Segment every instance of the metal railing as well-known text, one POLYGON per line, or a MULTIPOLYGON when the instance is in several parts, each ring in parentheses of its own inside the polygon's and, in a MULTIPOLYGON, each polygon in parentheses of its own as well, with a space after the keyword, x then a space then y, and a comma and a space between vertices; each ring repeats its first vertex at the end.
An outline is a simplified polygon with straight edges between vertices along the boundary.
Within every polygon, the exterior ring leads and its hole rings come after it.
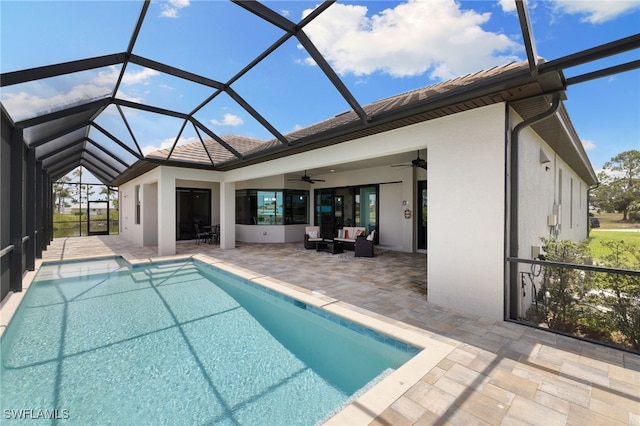
POLYGON ((14 250, 14 245, 10 245, 0 250, 0 259, 14 250))
POLYGON ((518 298, 518 313, 511 316, 511 321, 635 353, 640 353, 640 274, 640 270, 622 269, 596 265, 567 263, 544 260, 536 260, 507 257, 506 261, 511 264, 525 264, 531 266, 531 271, 519 270, 517 288, 512 287, 511 298, 518 298))

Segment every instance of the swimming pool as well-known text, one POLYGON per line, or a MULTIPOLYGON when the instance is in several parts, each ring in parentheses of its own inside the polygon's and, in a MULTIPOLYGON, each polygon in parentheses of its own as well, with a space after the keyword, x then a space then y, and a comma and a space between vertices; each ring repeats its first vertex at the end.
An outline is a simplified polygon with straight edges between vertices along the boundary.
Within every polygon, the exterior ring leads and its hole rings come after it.
POLYGON ((2 337, 2 375, 1 402, 4 418, 43 416, 66 418, 72 423, 157 424, 313 424, 325 419, 362 389, 399 367, 418 352, 418 348, 338 316, 325 309, 265 288, 255 280, 241 279, 221 269, 196 260, 153 263, 131 267, 119 258, 85 262, 68 262, 43 266, 2 337))

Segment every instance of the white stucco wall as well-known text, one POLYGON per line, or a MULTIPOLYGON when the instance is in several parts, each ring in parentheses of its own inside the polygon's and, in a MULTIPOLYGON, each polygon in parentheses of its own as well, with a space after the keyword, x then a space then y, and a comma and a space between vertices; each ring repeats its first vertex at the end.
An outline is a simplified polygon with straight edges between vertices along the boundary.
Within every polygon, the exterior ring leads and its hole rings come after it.
MULTIPOLYGON (((142 244, 142 235, 132 223, 134 212, 132 192, 135 185, 158 182, 158 241, 160 255, 175 252, 175 186, 182 183, 209 185, 214 182, 216 206, 222 226, 221 248, 233 248, 236 241, 277 242, 301 240, 304 226, 251 226, 235 225, 235 189, 292 188, 309 189, 311 205, 310 221, 313 221, 314 189, 372 184, 380 184, 380 245, 412 253, 415 246, 416 180, 427 180, 429 204, 428 235, 428 299, 435 304, 500 320, 504 313, 506 190, 505 105, 492 105, 376 135, 222 173, 209 171, 161 167, 121 186, 123 233, 133 241, 142 244), (285 174, 318 167, 331 166, 411 151, 425 152, 428 160, 428 171, 383 166, 313 176, 326 181, 310 185, 285 179, 285 174), (404 219, 405 208, 411 209, 412 219, 404 219)), ((531 248, 548 230, 546 219, 558 202, 560 186, 563 192, 561 238, 578 238, 586 237, 586 185, 528 128, 521 133, 520 257, 529 258, 531 248), (549 171, 539 162, 540 148, 550 157, 549 171), (560 169, 563 175, 561 186, 559 180, 560 169)))
MULTIPOLYGON (((519 139, 519 209, 518 258, 533 259, 534 248, 541 249, 543 245, 542 238, 554 238, 579 242, 585 239, 588 231, 587 218, 587 195, 588 185, 534 132, 528 127, 521 132, 519 139), (560 214, 557 227, 548 226, 548 217, 559 211, 553 206, 560 206, 560 214), (543 159, 541 163, 541 150, 543 159)), ((531 297, 533 291, 530 280, 526 276, 524 294, 519 291, 518 316, 522 317, 532 304, 531 297)), ((525 273, 538 272, 539 268, 532 269, 530 265, 518 264, 518 270, 525 273)), ((539 277, 533 278, 539 290, 541 284, 539 277)), ((521 120, 516 117, 516 124, 521 120)))
POLYGON ((176 187, 208 188, 212 190, 212 222, 220 224, 222 217, 220 210, 220 183, 223 176, 221 172, 193 169, 160 166, 122 185, 119 189, 121 193, 120 217, 121 225, 121 235, 125 238, 140 246, 158 245, 158 255, 175 255, 176 234, 175 195, 176 187), (135 188, 139 184, 142 189, 141 217, 140 224, 135 224, 135 188))
POLYGON ((429 215, 428 224, 428 298, 430 302, 496 319, 503 318, 504 293, 505 148, 504 125, 504 105, 495 105, 458 114, 438 120, 438 125, 427 134, 429 215))

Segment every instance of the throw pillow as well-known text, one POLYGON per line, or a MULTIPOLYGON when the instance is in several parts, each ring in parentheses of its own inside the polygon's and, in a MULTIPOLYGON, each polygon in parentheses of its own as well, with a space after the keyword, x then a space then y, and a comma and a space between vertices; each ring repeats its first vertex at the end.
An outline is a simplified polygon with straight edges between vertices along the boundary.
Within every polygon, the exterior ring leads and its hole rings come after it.
POLYGON ((317 238, 317 232, 315 231, 310 231, 308 235, 309 235, 309 238, 317 238))
POLYGON ((373 241, 374 236, 373 231, 372 233, 368 235, 366 239, 369 241, 373 241))
POLYGON ((344 238, 347 239, 349 238, 349 232, 348 230, 344 230, 344 238))

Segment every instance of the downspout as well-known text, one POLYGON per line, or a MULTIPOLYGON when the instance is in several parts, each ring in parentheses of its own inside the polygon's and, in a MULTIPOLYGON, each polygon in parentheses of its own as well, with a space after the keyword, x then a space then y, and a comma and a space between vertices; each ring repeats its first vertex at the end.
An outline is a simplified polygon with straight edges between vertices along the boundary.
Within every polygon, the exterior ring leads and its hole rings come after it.
MULTIPOLYGON (((548 118, 556 113, 560 105, 561 96, 559 91, 553 94, 553 99, 551 107, 546 111, 530 118, 516 125, 511 134, 510 169, 510 203, 509 207, 510 211, 509 220, 509 258, 517 258, 519 253, 519 219, 518 210, 519 200, 518 196, 519 192, 519 134, 523 129, 548 118)), ((508 312, 505 319, 517 319, 518 301, 514 295, 518 293, 518 266, 517 262, 509 262, 508 312)))

